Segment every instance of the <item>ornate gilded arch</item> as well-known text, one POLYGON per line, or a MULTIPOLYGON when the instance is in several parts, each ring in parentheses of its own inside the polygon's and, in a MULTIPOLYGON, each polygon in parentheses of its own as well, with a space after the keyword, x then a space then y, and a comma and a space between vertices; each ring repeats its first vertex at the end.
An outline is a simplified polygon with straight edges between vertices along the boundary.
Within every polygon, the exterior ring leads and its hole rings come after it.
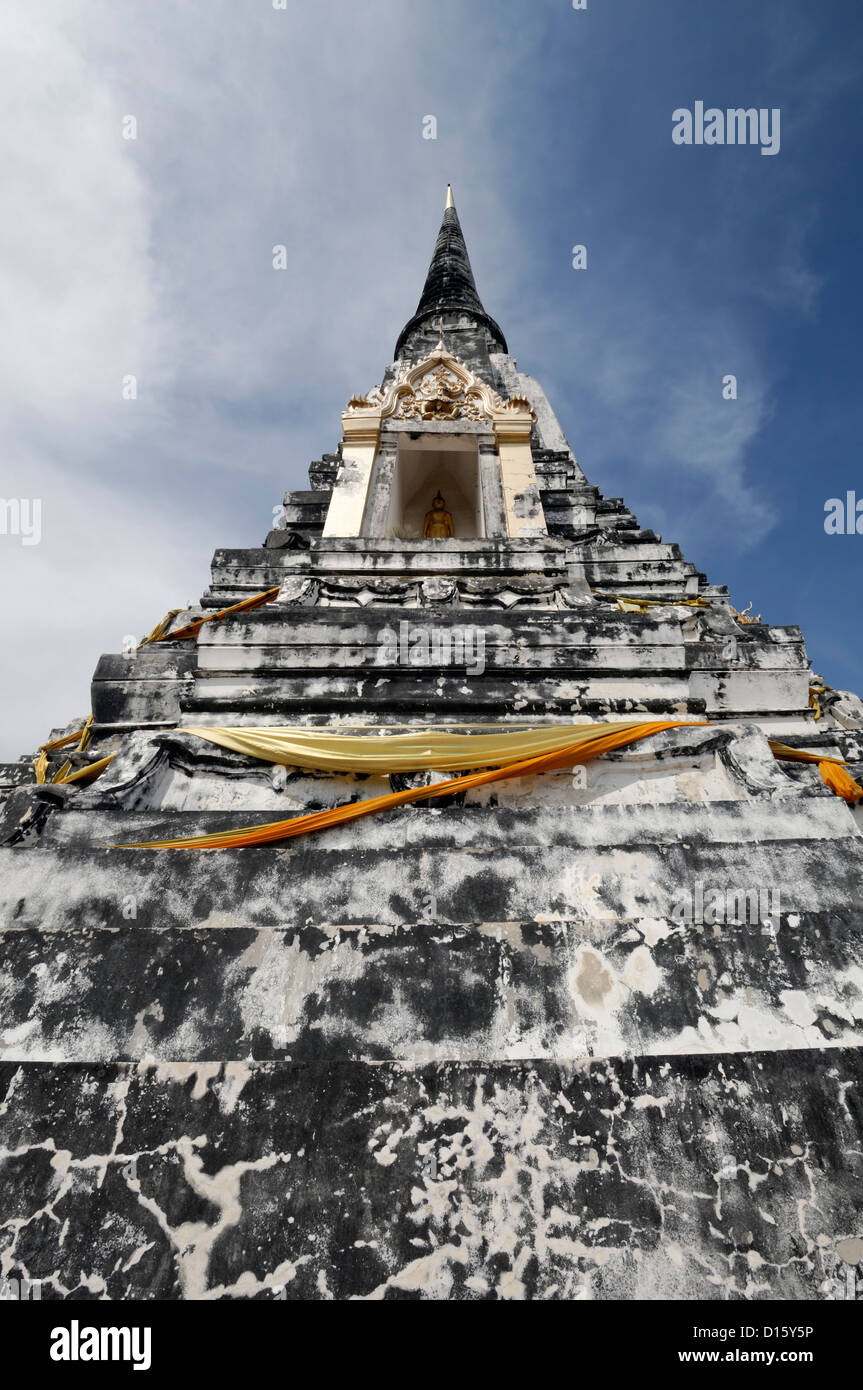
POLYGON ((381 421, 385 418, 447 421, 463 418, 475 421, 513 415, 535 417, 527 400, 519 396, 506 401, 481 380, 462 362, 439 345, 433 353, 416 365, 404 365, 385 392, 376 387, 365 396, 352 398, 345 413, 348 417, 372 411, 381 421))

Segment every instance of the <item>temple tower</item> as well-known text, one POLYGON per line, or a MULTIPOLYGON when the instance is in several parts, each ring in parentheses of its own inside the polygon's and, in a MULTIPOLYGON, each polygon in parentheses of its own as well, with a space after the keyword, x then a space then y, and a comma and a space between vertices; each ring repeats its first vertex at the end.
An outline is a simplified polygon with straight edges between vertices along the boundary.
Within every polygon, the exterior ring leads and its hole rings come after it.
POLYGON ((92 722, 56 730, 35 784, 31 757, 0 770, 0 1259, 3 1273, 43 1282, 44 1296, 132 1298, 821 1298, 859 1269, 863 843, 851 780, 863 771, 863 704, 812 676, 801 631, 736 613, 719 586, 586 478, 539 383, 521 371, 480 298, 450 190, 422 295, 379 382, 344 405, 334 448, 309 466, 309 490, 286 492, 281 519, 258 549, 217 549, 201 604, 171 615, 135 652, 101 656, 92 681, 92 722), (456 775, 437 751, 444 736, 546 737, 569 725, 623 726, 642 721, 672 725, 594 760, 461 789, 277 843, 214 851, 117 848, 255 827, 399 792, 420 792, 456 775), (409 734, 429 741, 425 766, 398 765, 386 740, 409 734), (384 751, 357 771, 344 752, 349 737, 384 751), (265 747, 289 738, 309 756, 265 756, 265 747))

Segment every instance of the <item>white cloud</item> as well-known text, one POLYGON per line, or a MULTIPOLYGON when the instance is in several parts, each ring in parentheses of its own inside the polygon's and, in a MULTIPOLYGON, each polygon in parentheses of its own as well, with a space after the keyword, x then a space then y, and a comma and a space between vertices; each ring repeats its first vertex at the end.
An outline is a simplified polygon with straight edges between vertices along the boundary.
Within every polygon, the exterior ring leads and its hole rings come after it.
MULTIPOLYGON (((224 3, 50 3, 11 0, 5 11, 0 150, 6 172, 0 240, 0 295, 8 308, 0 366, 13 403, 3 426, 1 497, 41 497, 44 539, 37 548, 0 536, 3 589, 14 600, 3 615, 2 756, 15 757, 89 705, 89 680, 100 650, 118 650, 124 634, 147 630, 166 609, 202 592, 215 546, 259 544, 286 486, 306 486, 307 463, 337 443, 340 410, 349 393, 378 379, 418 295, 446 182, 482 153, 488 110, 480 100, 466 117, 426 80, 450 41, 414 15, 385 3, 333 5, 326 25, 316 5, 282 11, 224 3), (437 145, 421 139, 421 117, 438 103, 442 137, 437 145), (121 379, 130 372, 138 379, 137 401, 121 400, 121 379), (272 246, 288 245, 289 270, 272 270, 272 246), (126 115, 137 120, 137 140, 121 138, 126 115)), ((486 218, 507 220, 486 192, 486 218)))

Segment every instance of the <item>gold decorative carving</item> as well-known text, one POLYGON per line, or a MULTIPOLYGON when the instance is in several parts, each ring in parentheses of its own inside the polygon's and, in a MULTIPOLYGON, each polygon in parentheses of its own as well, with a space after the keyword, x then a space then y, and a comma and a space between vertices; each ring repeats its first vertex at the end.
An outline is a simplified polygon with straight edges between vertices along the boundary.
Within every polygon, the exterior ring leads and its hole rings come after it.
POLYGON ((442 363, 424 377, 413 389, 412 394, 401 398, 394 413, 396 418, 407 419, 415 418, 425 420, 450 420, 461 417, 476 420, 483 418, 486 413, 477 397, 466 394, 465 385, 446 364, 442 363))
POLYGON ((348 404, 346 415, 373 411, 380 419, 386 418, 448 421, 462 418, 476 421, 517 415, 532 420, 536 417, 525 397, 517 397, 507 402, 470 371, 468 367, 439 344, 431 355, 414 366, 404 365, 385 392, 376 387, 364 396, 354 396, 348 404))

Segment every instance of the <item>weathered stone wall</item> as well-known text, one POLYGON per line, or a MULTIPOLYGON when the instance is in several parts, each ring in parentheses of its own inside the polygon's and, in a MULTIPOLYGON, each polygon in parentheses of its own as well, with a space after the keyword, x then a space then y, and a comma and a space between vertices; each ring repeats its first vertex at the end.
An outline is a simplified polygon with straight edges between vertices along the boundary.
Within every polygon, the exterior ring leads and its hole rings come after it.
MULTIPOLYGON (((198 638, 102 657, 94 675, 92 743, 75 760, 117 755, 92 788, 34 787, 28 763, 0 769, 0 1275, 42 1280, 44 1298, 822 1298, 863 1265, 861 1039, 863 1020, 863 816, 828 791, 814 766, 775 762, 766 736, 862 763, 863 704, 830 692, 815 723, 806 650, 798 629, 735 620, 725 591, 585 479, 539 385, 519 372, 482 308, 442 315, 448 343, 503 397, 527 396, 535 412, 533 454, 547 534, 533 539, 418 542, 321 536, 341 455, 324 455, 260 549, 216 551, 210 589, 174 627, 279 584, 276 603, 203 628, 198 638), (585 767, 505 782, 265 848, 225 852, 132 851, 118 845, 257 824, 368 797, 439 775, 360 777, 272 767, 206 743, 189 726, 298 722, 340 730, 635 719, 652 715, 690 723, 585 767), (402 629, 449 634, 468 626, 482 637, 481 668, 402 660, 381 639, 402 629)), ((438 300, 412 323, 403 354, 422 357, 439 333, 438 300)))
POLYGON ((860 1055, 857 1049, 557 1062, 527 1061, 418 1065, 339 1062, 0 1066, 0 1143, 4 1157, 5 1266, 43 1281, 43 1296, 131 1298, 588 1299, 819 1298, 843 1282, 859 1255, 860 1055))

